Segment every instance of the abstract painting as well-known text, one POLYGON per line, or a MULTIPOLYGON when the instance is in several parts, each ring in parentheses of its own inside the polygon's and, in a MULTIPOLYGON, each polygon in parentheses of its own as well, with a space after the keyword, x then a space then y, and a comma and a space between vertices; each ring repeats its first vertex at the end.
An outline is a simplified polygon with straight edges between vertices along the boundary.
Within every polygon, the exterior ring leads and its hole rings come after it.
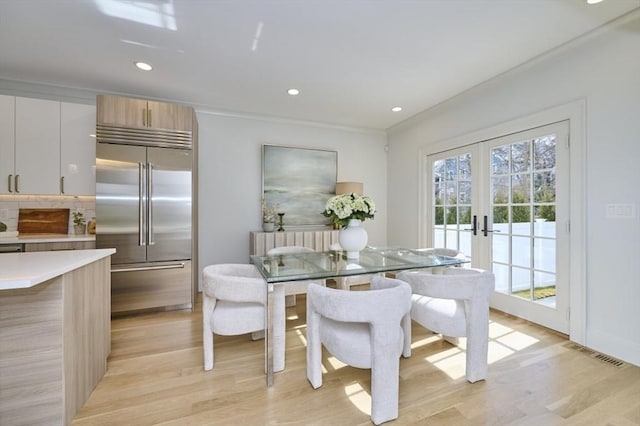
POLYGON ((330 219, 322 215, 327 200, 335 194, 335 188, 337 177, 337 152, 333 151, 270 145, 263 145, 263 196, 269 205, 278 204, 278 211, 285 214, 283 220, 286 227, 327 226, 331 224, 330 219))

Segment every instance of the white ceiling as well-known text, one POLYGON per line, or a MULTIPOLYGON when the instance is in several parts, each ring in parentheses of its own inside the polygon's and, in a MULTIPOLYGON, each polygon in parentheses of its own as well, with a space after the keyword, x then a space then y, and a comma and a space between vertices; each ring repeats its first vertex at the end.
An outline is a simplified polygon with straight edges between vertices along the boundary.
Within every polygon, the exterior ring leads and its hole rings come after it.
POLYGON ((0 0, 0 78, 183 102, 206 110, 271 116, 383 130, 453 96, 640 7, 640 0, 608 0, 593 6, 582 0, 184 0, 0 0), (132 65, 137 59, 153 64, 154 71, 143 73, 132 65), (302 91, 296 98, 285 94, 291 86, 302 91), (389 111, 396 104, 405 108, 399 114, 389 111))

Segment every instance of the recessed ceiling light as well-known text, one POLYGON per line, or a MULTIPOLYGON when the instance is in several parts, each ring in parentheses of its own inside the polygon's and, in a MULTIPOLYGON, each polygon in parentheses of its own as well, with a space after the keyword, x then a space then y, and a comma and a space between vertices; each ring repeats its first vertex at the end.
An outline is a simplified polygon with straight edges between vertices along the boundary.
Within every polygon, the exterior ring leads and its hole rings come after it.
POLYGON ((139 62, 135 62, 135 66, 141 70, 146 71, 150 71, 154 68, 152 66, 144 62, 143 62, 137 61, 139 62))
POLYGON ((398 112, 402 111, 402 107, 398 106, 394 106, 396 107, 391 108, 391 111, 396 112, 398 112))
POLYGON ((298 89, 292 88, 290 89, 288 89, 287 92, 289 95, 294 96, 298 95, 300 93, 298 89))
POLYGON ((596 4, 601 2, 604 0, 587 0, 587 3, 590 4, 596 4))

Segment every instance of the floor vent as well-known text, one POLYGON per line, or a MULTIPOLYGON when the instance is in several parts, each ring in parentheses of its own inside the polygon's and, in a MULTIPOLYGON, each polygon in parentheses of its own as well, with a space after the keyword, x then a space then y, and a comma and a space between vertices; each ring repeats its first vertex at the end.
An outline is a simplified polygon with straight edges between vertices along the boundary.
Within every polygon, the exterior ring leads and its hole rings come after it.
POLYGON ((624 362, 609 356, 602 354, 590 349, 572 342, 565 344, 564 346, 569 349, 575 350, 590 356, 599 360, 606 363, 616 367, 621 367, 625 365, 624 362))
POLYGON ((598 354, 594 356, 596 357, 595 358, 607 363, 613 365, 617 367, 622 367, 625 363, 621 361, 611 357, 602 354, 598 354))

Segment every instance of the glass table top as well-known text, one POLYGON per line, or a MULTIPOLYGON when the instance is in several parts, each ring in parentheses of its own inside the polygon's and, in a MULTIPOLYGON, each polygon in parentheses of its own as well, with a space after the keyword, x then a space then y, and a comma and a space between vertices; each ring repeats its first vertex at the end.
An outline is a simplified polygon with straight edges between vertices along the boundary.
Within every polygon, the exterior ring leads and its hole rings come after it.
POLYGON ((357 275, 413 269, 459 265, 470 261, 439 255, 417 249, 397 248, 399 247, 379 248, 368 247, 360 252, 359 259, 346 259, 346 252, 340 251, 293 253, 269 256, 251 256, 251 262, 256 266, 267 282, 272 283, 312 279, 319 279, 353 275, 357 275))

